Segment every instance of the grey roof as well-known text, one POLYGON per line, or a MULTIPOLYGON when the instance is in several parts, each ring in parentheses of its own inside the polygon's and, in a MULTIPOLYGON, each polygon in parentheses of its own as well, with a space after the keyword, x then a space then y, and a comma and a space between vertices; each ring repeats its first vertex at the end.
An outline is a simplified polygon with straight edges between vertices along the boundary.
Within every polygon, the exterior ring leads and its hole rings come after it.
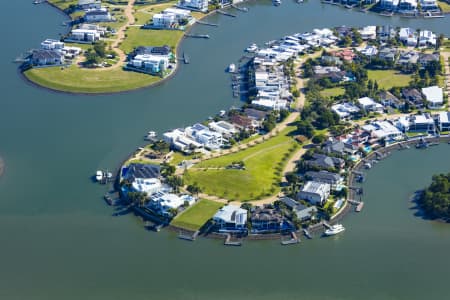
POLYGON ((58 51, 52 50, 36 49, 38 50, 33 50, 32 54, 32 58, 33 60, 52 59, 59 59, 63 56, 58 51))
POLYGON ((96 10, 91 10, 86 12, 85 16, 102 16, 102 15, 104 16, 109 15, 109 12, 104 10, 94 9, 96 10))
POLYGON ((311 180, 321 182, 331 182, 335 183, 341 180, 341 176, 338 174, 326 171, 322 171, 318 172, 314 171, 309 171, 305 173, 305 176, 310 178, 311 180))
POLYGON ((161 169, 159 165, 143 164, 130 164, 129 167, 126 177, 132 180, 136 178, 159 178, 161 169))
POLYGON ((317 208, 318 207, 314 206, 307 207, 301 204, 294 210, 296 214, 298 219, 303 220, 309 219, 310 218, 312 213, 315 212, 317 212, 317 208))
POLYGON ((322 154, 314 154, 313 156, 313 160, 308 162, 310 165, 325 168, 338 168, 344 162, 342 159, 334 157, 330 157, 322 154))
POLYGON ((263 111, 251 108, 248 108, 244 110, 244 113, 249 117, 257 120, 261 120, 265 118, 268 114, 268 112, 267 111, 263 111))
POLYGON ((280 201, 286 205, 287 207, 292 208, 296 207, 296 206, 300 205, 300 203, 293 199, 289 197, 283 197, 278 200, 280 201))

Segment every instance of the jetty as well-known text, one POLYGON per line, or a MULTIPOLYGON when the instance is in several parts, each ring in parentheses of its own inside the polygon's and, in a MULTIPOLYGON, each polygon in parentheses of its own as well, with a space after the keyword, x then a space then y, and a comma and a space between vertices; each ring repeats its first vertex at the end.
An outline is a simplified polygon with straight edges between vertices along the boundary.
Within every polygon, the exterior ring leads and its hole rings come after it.
POLYGON ((211 37, 207 34, 185 34, 185 37, 195 38, 199 38, 208 39, 211 37))
POLYGON ((282 240, 284 239, 282 237, 281 244, 282 245, 289 245, 296 244, 300 242, 300 239, 299 239, 294 231, 293 230, 290 234, 290 239, 286 240, 282 240))
POLYGON ((183 58, 184 64, 188 64, 190 63, 190 59, 188 55, 184 52, 183 53, 183 58))
POLYGON ((308 239, 312 239, 312 236, 309 231, 305 228, 304 227, 303 232, 304 236, 308 238, 308 239))
POLYGON ((189 241, 195 241, 199 233, 199 231, 195 231, 194 233, 190 232, 186 232, 180 231, 178 237, 180 239, 186 240, 189 241))
POLYGON ((122 204, 122 200, 118 192, 117 192, 111 191, 113 192, 109 192, 104 195, 104 199, 107 203, 108 205, 112 206, 116 206, 122 204))
POLYGON ((211 26, 218 27, 219 25, 215 23, 210 23, 205 21, 199 20, 198 20, 195 22, 202 25, 211 26))
POLYGON ((363 201, 359 201, 350 199, 347 201, 351 204, 356 206, 355 209, 356 212, 361 212, 364 206, 364 202, 363 201))
POLYGON ((221 10, 217 10, 217 13, 227 16, 232 17, 238 17, 235 15, 221 10))
POLYGON ((241 240, 237 240, 233 241, 232 239, 232 235, 229 233, 227 233, 226 236, 225 240, 224 245, 231 246, 242 246, 242 242, 241 240))

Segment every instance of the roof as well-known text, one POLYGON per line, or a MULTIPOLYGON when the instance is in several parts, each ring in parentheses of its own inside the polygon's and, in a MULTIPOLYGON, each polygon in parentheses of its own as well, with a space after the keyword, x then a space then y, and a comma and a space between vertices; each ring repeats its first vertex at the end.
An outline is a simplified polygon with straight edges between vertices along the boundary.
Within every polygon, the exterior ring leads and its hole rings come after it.
POLYGON ((375 101, 371 98, 367 97, 362 97, 364 98, 359 98, 358 101, 362 106, 367 107, 365 106, 370 106, 375 105, 375 101))
POLYGON ((329 168, 335 168, 337 167, 344 162, 342 159, 334 157, 330 157, 322 154, 314 154, 313 156, 313 160, 308 162, 309 164, 320 167, 329 168))
POLYGON ((126 174, 124 175, 128 178, 132 178, 133 180, 136 178, 159 178, 161 169, 159 165, 145 164, 133 164, 135 163, 128 165, 128 170, 126 174))
POLYGON ((439 112, 438 115, 438 119, 440 123, 449 123, 450 121, 450 112, 439 112))
POLYGON ((323 194, 324 191, 329 190, 330 190, 330 185, 326 183, 319 182, 313 181, 308 181, 303 187, 301 191, 302 192, 304 192, 316 194, 323 194))
POLYGON ((432 86, 430 87, 422 88, 422 92, 425 96, 428 102, 430 102, 434 104, 442 104, 443 102, 443 89, 437 86, 432 86))
POLYGON ((320 172, 313 171, 309 171, 305 173, 305 176, 310 178, 314 181, 322 182, 324 180, 328 181, 337 182, 341 180, 341 176, 339 174, 326 171, 318 171, 320 172))
POLYGON ((257 221, 270 222, 281 222, 282 218, 281 214, 274 209, 264 208, 260 208, 258 207, 253 210, 252 209, 251 220, 253 222, 257 221))
POLYGON ((33 50, 32 54, 32 58, 33 60, 52 59, 60 59, 62 56, 59 51, 51 50, 37 49, 39 50, 33 50))
POLYGON ((237 225, 243 225, 246 223, 247 215, 247 210, 243 209, 238 206, 229 204, 225 206, 218 210, 218 211, 213 217, 213 219, 218 220, 220 220, 226 223, 234 223, 237 225))

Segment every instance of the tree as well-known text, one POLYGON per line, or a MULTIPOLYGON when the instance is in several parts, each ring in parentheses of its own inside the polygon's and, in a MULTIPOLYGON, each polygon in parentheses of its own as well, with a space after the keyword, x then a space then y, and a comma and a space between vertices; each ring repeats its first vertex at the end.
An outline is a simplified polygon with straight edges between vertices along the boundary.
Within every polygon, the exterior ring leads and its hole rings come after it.
POLYGON ((107 57, 106 56, 106 43, 103 41, 101 41, 94 44, 93 48, 96 54, 101 58, 107 57))
POLYGON ((326 135, 322 134, 317 134, 319 135, 315 135, 312 139, 312 142, 315 144, 319 144, 323 143, 326 139, 327 138, 326 135))
POLYGON ((310 138, 313 136, 314 128, 310 122, 305 120, 301 120, 297 122, 297 129, 298 133, 307 137, 310 138))
POLYGON ((187 186, 187 191, 198 196, 199 192, 200 194, 202 190, 196 181, 195 183, 187 186))
POLYGON ((183 186, 184 182, 183 183, 183 178, 179 176, 173 175, 174 176, 169 176, 167 179, 167 184, 173 188, 176 193, 180 192, 179 191, 179 188, 183 186))

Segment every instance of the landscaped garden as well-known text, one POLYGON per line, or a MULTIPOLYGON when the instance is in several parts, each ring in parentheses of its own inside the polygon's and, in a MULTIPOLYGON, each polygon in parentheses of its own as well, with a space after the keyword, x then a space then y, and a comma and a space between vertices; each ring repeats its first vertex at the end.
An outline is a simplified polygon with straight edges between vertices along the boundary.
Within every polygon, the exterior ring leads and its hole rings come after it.
POLYGON ((195 231, 201 228, 224 204, 208 200, 202 199, 197 202, 197 203, 190 207, 182 213, 172 220, 171 225, 182 228, 195 231))

